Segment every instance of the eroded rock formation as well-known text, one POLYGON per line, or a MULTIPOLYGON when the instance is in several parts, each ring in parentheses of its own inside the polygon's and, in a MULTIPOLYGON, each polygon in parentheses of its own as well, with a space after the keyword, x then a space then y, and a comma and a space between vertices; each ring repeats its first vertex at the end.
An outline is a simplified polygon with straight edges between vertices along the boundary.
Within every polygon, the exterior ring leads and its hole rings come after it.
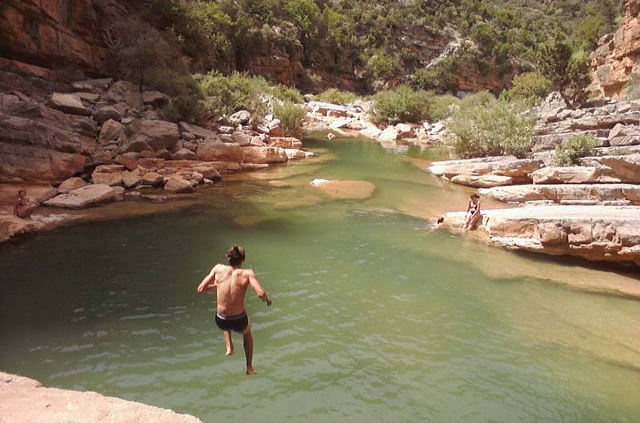
POLYGON ((640 73, 640 0, 623 0, 623 7, 624 16, 621 25, 615 33, 606 35, 599 41, 599 46, 591 55, 594 78, 592 89, 602 95, 613 97, 620 97, 624 92, 625 85, 631 79, 631 73, 640 73))

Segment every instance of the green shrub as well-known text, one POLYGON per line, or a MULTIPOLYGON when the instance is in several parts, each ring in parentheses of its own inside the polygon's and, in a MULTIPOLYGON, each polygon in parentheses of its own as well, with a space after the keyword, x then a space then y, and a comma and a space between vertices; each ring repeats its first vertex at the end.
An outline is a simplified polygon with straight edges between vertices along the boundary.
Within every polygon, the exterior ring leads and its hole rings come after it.
POLYGON ((280 120, 286 136, 302 136, 302 129, 307 117, 306 111, 303 107, 287 101, 282 105, 274 105, 274 114, 276 118, 280 120))
POLYGON ((556 147, 554 161, 557 166, 570 166, 579 164, 579 159, 583 157, 587 157, 595 155, 595 149, 599 142, 594 137, 586 135, 575 135, 557 145, 556 147))
POLYGON ((455 96, 447 95, 440 95, 434 97, 432 107, 432 120, 442 120, 450 117, 459 106, 461 100, 455 96))
POLYGON ((533 105, 539 104, 551 91, 551 82, 538 72, 527 72, 514 76, 512 83, 512 88, 504 93, 507 100, 521 100, 533 105))
POLYGON ((529 152, 534 142, 533 133, 533 127, 535 119, 532 113, 517 103, 509 103, 505 101, 496 99, 486 93, 480 93, 463 99, 460 103, 460 108, 453 115, 452 122, 447 126, 457 137, 455 147, 457 152, 463 157, 474 157, 500 155, 513 155, 522 158, 529 152))
POLYGON ((239 110, 247 110, 255 116, 264 115, 270 110, 266 96, 270 96, 284 102, 303 102, 302 96, 297 89, 279 85, 273 86, 264 78, 260 76, 251 76, 241 73, 236 73, 226 76, 216 71, 212 71, 205 75, 199 74, 193 75, 205 97, 205 107, 212 113, 225 114, 231 114, 239 110))
POLYGON ((550 81, 552 89, 559 92, 568 105, 574 109, 582 105, 588 97, 587 88, 591 81, 591 63, 587 54, 582 51, 578 51, 574 52, 568 40, 556 35, 553 39, 542 46, 538 54, 538 65, 542 75, 550 81))
POLYGON ((318 95, 317 98, 318 100, 330 103, 337 104, 345 104, 352 103, 358 99, 358 96, 352 92, 344 91, 334 88, 330 88, 323 92, 318 95))
POLYGON ((373 120, 378 123, 383 123, 394 124, 404 122, 420 123, 426 120, 433 120, 432 107, 434 99, 434 94, 430 92, 422 90, 413 90, 407 86, 400 86, 396 91, 383 91, 372 97, 375 102, 373 120))

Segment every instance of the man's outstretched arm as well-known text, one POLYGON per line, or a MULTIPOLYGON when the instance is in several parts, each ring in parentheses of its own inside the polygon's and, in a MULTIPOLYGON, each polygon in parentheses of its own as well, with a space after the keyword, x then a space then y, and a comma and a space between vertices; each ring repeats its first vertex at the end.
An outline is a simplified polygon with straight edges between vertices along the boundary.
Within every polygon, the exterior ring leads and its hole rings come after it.
POLYGON ((214 266, 211 270, 207 276, 205 276, 198 286, 197 289, 197 293, 201 293, 205 292, 209 290, 217 289, 217 285, 215 282, 215 271, 216 267, 214 266))
POLYGON ((251 269, 252 270, 248 270, 249 282, 253 290, 256 292, 257 296, 269 306, 272 304, 272 300, 268 296, 266 292, 259 282, 256 276, 255 271, 251 269))

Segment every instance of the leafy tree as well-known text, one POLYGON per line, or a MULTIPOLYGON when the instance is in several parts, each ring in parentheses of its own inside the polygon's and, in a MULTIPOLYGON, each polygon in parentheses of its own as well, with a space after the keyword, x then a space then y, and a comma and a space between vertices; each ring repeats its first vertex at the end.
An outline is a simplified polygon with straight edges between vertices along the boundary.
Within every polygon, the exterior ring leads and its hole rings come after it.
POLYGON ((149 83, 153 79, 154 73, 160 70, 170 70, 180 73, 186 73, 187 65, 177 46, 163 36, 158 30, 143 22, 138 18, 134 16, 120 22, 115 28, 117 36, 112 50, 116 58, 120 75, 124 78, 137 82, 141 92, 144 85, 149 83))
POLYGON ((527 72, 515 76, 512 81, 512 88, 503 95, 510 100, 523 100, 531 104, 537 104, 549 94, 551 90, 551 82, 538 72, 527 72))
POLYGON ((550 42, 543 45, 538 56, 539 60, 538 64, 541 74, 551 82, 551 86, 554 91, 558 91, 570 107, 576 108, 583 104, 587 97, 587 88, 591 81, 590 68, 590 62, 588 56, 583 52, 573 52, 567 40, 563 39, 556 35, 550 42))

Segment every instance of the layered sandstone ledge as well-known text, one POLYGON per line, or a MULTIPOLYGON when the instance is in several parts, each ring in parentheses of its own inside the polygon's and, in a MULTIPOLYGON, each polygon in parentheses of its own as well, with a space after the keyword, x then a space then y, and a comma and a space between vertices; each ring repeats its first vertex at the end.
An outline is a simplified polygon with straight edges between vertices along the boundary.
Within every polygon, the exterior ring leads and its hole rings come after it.
POLYGON ((0 420, 4 423, 120 423, 146 422, 163 423, 202 423, 200 419, 186 414, 178 414, 170 410, 138 403, 117 398, 104 396, 94 392, 83 392, 43 387, 37 380, 11 374, 0 372, 0 420))
MULTIPOLYGON (((491 244, 515 250, 554 255, 566 255, 579 257, 592 261, 608 261, 640 265, 640 206, 577 206, 551 205, 549 206, 535 206, 482 211, 483 218, 476 230, 491 244)), ((444 217, 443 227, 453 231, 461 231, 465 221, 465 212, 448 212, 444 217)))

